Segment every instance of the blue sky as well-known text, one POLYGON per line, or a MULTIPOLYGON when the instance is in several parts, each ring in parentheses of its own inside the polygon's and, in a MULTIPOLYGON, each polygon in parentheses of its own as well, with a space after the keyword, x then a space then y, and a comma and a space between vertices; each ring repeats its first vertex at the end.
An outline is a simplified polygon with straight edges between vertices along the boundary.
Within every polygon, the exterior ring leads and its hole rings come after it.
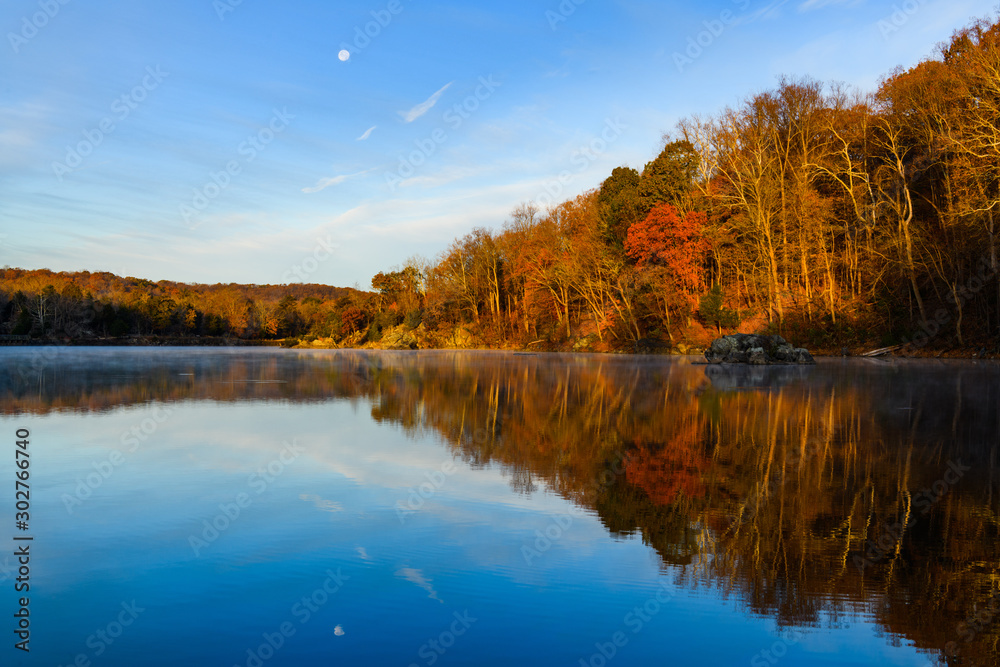
POLYGON ((478 226, 499 227, 518 203, 560 201, 600 184, 616 165, 642 168, 660 149, 663 135, 685 116, 714 113, 776 83, 781 74, 842 82, 870 91, 895 65, 912 66, 973 17, 992 16, 996 0, 798 0, 626 1, 564 0, 487 3, 420 0, 315 1, 311 0, 175 0, 168 3, 114 0, 5 0, 0 18, 0 265, 59 270, 101 270, 157 280, 258 283, 316 282, 369 288, 371 275, 418 255, 432 259, 455 238, 478 226))

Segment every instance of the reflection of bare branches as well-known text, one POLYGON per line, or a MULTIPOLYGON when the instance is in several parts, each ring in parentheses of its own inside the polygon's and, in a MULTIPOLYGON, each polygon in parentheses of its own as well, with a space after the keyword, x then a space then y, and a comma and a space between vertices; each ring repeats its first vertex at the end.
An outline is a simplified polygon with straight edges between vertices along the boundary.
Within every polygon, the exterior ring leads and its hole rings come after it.
MULTIPOLYGON (((706 368, 663 360, 459 353, 327 352, 317 353, 259 350, 244 353, 116 351, 112 360, 102 351, 75 351, 49 360, 40 381, 27 382, 7 365, 0 367, 0 405, 7 414, 68 409, 97 411, 149 401, 348 400, 370 409, 371 418, 415 437, 436 434, 453 455, 475 466, 498 466, 509 476, 512 489, 526 495, 545 488, 593 511, 614 535, 640 535, 678 580, 690 586, 715 585, 752 612, 774 616, 783 625, 807 625, 848 614, 867 613, 888 633, 935 652, 963 636, 956 626, 991 600, 1000 571, 1000 513, 993 488, 1000 421, 1000 382, 993 368, 973 364, 829 362, 766 376, 706 376, 706 368), (933 490, 951 458, 973 469, 941 496, 933 490), (883 557, 860 571, 853 563, 887 535, 883 557), (922 513, 928 493, 940 499, 922 513), (897 533, 890 528, 902 522, 910 527, 897 533)), ((961 651, 971 662, 988 655, 1000 634, 1000 623, 986 624, 961 651)))
POLYGON ((513 490, 523 495, 530 495, 538 489, 537 485, 533 482, 531 468, 520 466, 515 466, 511 472, 511 476, 510 485, 513 490))

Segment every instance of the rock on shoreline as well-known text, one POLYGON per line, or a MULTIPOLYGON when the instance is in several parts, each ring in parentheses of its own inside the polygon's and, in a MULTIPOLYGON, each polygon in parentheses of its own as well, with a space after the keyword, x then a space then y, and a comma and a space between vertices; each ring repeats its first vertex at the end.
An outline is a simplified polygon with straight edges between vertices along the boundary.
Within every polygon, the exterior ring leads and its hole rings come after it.
POLYGON ((786 364, 816 364, 811 354, 805 348, 795 348, 781 337, 776 335, 770 336, 754 334, 733 334, 715 340, 705 354, 706 359, 713 364, 725 363, 732 364, 741 363, 755 365, 786 364))

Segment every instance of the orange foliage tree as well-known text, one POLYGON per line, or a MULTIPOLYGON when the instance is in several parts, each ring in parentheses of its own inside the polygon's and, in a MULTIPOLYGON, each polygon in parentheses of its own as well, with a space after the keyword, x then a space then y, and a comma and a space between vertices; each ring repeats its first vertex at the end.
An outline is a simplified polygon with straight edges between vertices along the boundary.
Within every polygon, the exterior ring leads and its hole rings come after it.
POLYGON ((702 212, 690 212, 682 217, 673 205, 662 203, 653 208, 643 221, 634 224, 629 228, 625 246, 626 254, 634 260, 647 285, 651 288, 669 326, 671 313, 690 312, 696 303, 698 293, 704 290, 703 268, 710 246, 704 232, 708 217, 702 212))

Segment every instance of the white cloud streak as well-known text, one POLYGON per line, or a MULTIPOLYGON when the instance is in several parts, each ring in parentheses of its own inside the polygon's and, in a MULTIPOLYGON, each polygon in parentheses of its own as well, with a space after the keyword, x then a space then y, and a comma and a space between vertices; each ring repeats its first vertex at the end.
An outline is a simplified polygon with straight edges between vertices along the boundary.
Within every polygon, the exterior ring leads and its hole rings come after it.
POLYGON ((423 589, 428 592, 428 597, 443 603, 443 600, 440 599, 430 580, 425 577, 421 570, 412 568, 402 568, 396 572, 396 575, 401 577, 423 589))
POLYGON ((407 111, 399 111, 398 113, 403 119, 405 123, 410 123, 424 115, 433 108, 446 90, 454 83, 450 82, 432 95, 426 100, 407 111))
POLYGON ((352 174, 345 174, 321 179, 315 186, 301 189, 303 193, 311 194, 319 192, 327 188, 344 182, 350 179, 369 173, 375 169, 370 169, 352 174))
POLYGON ((845 5, 852 6, 859 4, 859 0, 807 0, 798 6, 798 12, 805 12, 813 10, 817 10, 830 5, 845 5))

